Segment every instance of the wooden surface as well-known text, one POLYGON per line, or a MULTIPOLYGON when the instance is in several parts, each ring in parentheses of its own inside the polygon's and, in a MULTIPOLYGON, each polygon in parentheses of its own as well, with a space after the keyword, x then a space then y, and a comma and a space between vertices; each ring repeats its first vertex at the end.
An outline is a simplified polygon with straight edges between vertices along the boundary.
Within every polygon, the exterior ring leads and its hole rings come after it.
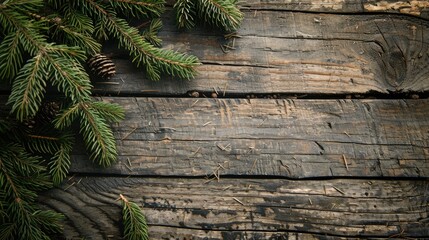
POLYGON ((111 80, 111 84, 95 83, 96 93, 117 95, 124 94, 182 95, 194 90, 207 93, 214 92, 214 88, 229 95, 256 93, 290 93, 323 94, 367 93, 371 91, 383 93, 402 91, 424 92, 429 89, 429 61, 428 49, 429 23, 421 19, 399 15, 341 15, 261 10, 259 11, 245 11, 245 17, 242 26, 236 34, 241 37, 226 40, 220 33, 201 29, 187 32, 180 32, 175 29, 173 19, 166 17, 173 15, 169 11, 164 20, 165 26, 160 35, 164 42, 164 47, 187 52, 198 56, 203 64, 198 68, 199 74, 194 80, 188 81, 166 77, 157 83, 146 79, 143 70, 136 69, 124 54, 110 48, 105 49, 106 54, 114 53, 113 57, 118 69, 116 77, 111 80), (234 46, 228 52, 222 51, 223 45, 234 46))
POLYGON ((411 15, 428 19, 429 6, 429 2, 425 0, 415 0, 409 1, 387 0, 268 0, 249 0, 240 3, 241 8, 245 9, 260 10, 264 9, 267 10, 281 10, 298 11, 315 12, 338 13, 398 13, 411 15))
POLYGON ((320 180, 294 181, 281 179, 229 178, 206 183, 204 179, 158 178, 90 177, 74 176, 63 188, 51 191, 40 200, 52 209, 65 211, 72 224, 66 227, 70 238, 83 234, 92 239, 117 239, 120 234, 117 227, 120 214, 119 202, 114 200, 121 194, 138 201, 144 208, 151 230, 151 239, 202 239, 206 237, 216 239, 244 239, 246 235, 258 239, 282 239, 295 233, 304 233, 310 236, 322 233, 326 236, 342 236, 381 237, 392 236, 402 232, 402 236, 413 237, 429 236, 428 213, 428 195, 429 185, 427 181, 346 180, 342 179, 319 181, 320 180))
POLYGON ((237 38, 225 39, 222 33, 204 29, 176 31, 168 10, 164 19, 164 27, 160 34, 166 48, 189 52, 198 56, 202 62, 197 79, 186 81, 166 77, 161 82, 151 82, 129 62, 123 52, 106 47, 105 53, 110 54, 117 65, 117 75, 109 81, 94 81, 95 91, 105 101, 118 103, 126 109, 126 120, 113 127, 119 150, 119 162, 113 166, 105 169, 94 166, 78 145, 74 151, 70 177, 61 187, 43 193, 40 200, 42 206, 62 212, 66 215, 64 239, 121 239, 121 220, 118 196, 122 194, 142 206, 149 223, 151 239, 278 239, 429 238, 429 99, 421 99, 428 96, 429 82, 429 29, 427 1, 324 0, 320 1, 251 0, 239 3, 245 14, 243 26, 237 33, 237 38), (189 93, 199 91, 199 98, 190 98, 189 93), (221 49, 222 44, 234 47, 227 52, 221 49), (209 98, 214 91, 221 98, 209 98), (385 98, 381 99, 347 99, 352 98, 385 98))
POLYGON ((257 175, 296 178, 359 176, 386 177, 429 177, 429 100, 349 100, 233 99, 149 98, 129 98, 102 98, 105 101, 118 103, 126 109, 126 119, 114 128, 119 154, 119 163, 112 167, 103 169, 93 166, 81 152, 76 152, 71 171, 78 173, 101 173, 112 174, 166 176, 210 176, 218 170, 220 175, 257 175))

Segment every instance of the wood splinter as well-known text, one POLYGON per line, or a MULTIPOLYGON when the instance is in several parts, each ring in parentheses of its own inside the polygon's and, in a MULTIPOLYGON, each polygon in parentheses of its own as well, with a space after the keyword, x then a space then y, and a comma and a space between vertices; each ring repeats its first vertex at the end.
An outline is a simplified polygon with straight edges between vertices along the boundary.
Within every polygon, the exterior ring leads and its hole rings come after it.
POLYGON ((343 160, 347 171, 349 171, 349 169, 348 165, 347 160, 344 154, 342 154, 343 160))
POLYGON ((134 129, 133 129, 122 138, 121 140, 124 140, 132 134, 137 128, 136 126, 134 129))
POLYGON ((235 197, 232 197, 235 201, 244 206, 245 204, 235 197))
POLYGON ((68 190, 68 189, 74 185, 75 185, 76 182, 74 182, 72 183, 64 189, 64 191, 68 190))
POLYGON ((345 192, 334 186, 332 186, 334 189, 343 195, 345 195, 345 192))

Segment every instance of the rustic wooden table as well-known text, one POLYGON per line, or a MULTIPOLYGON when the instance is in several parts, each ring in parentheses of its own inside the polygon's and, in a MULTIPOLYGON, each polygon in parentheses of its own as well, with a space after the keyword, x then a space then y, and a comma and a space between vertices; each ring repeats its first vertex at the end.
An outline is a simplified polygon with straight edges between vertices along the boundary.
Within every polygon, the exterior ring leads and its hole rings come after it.
POLYGON ((389 1, 339 0, 309 1, 251 0, 241 4, 245 19, 240 30, 226 38, 220 33, 202 29, 184 32, 177 31, 167 13, 164 20, 165 27, 160 34, 164 47, 188 52, 198 56, 202 61, 197 78, 190 81, 166 78, 159 82, 151 82, 119 51, 107 48, 105 52, 112 55, 117 66, 117 75, 108 82, 95 82, 95 91, 103 100, 120 104, 126 109, 126 119, 114 128, 119 151, 119 162, 112 167, 103 169, 94 166, 79 148, 75 150, 71 176, 64 185, 42 195, 41 202, 46 207, 61 211, 67 216, 65 235, 70 239, 119 239, 121 218, 118 195, 123 194, 143 207, 149 223, 151 239, 292 239, 373 237, 378 238, 429 237, 429 102, 427 92, 429 88, 429 5, 427 1, 389 1))

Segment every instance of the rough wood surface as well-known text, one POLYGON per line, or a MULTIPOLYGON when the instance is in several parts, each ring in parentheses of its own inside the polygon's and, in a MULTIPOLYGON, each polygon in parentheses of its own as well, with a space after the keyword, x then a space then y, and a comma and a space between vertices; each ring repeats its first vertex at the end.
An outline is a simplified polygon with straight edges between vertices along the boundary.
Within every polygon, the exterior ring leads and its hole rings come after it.
POLYGON ((429 181, 348 180, 344 179, 333 180, 295 181, 276 179, 222 179, 218 182, 205 183, 203 179, 159 178, 122 178, 114 177, 104 178, 75 176, 60 188, 44 193, 40 200, 46 207, 62 211, 67 217, 69 222, 66 226, 65 235, 70 238, 81 236, 93 239, 118 239, 120 235, 119 225, 120 213, 120 203, 114 200, 121 194, 143 206, 150 228, 151 239, 206 239, 243 239, 248 235, 254 239, 283 239, 297 233, 303 233, 310 237, 332 236, 355 237, 418 237, 429 236, 428 206, 429 198, 429 181))
MULTIPOLYGON (((153 82, 145 78, 143 70, 136 69, 130 61, 122 59, 126 56, 116 56, 117 74, 109 84, 95 83, 95 92, 114 94, 136 94, 149 93, 161 95, 184 94, 192 90, 207 92, 214 92, 214 88, 222 92, 239 94, 254 93, 309 93, 313 94, 364 93, 371 91, 386 93, 390 91, 424 91, 429 89, 429 60, 428 49, 429 23, 425 20, 395 15, 340 15, 274 11, 246 11, 244 21, 238 32, 239 37, 225 40, 222 34, 202 29, 195 31, 181 32, 176 30, 172 19, 164 18, 165 27, 159 36, 164 40, 164 47, 194 54, 200 58, 203 65, 198 67, 199 75, 190 82, 166 77, 158 82, 153 82)), ((117 50, 105 48, 108 54, 117 50)))
POLYGON ((293 178, 328 177, 348 176, 353 177, 429 177, 429 100, 349 100, 235 99, 149 98, 119 98, 111 97, 102 100, 118 103, 126 109, 126 119, 118 125, 113 127, 118 146, 119 162, 113 166, 105 169, 94 167, 82 152, 75 152, 71 171, 79 173, 101 173, 133 175, 180 176, 265 175, 293 178))
POLYGON ((365 12, 372 13, 389 12, 394 13, 407 14, 421 17, 427 19, 429 18, 429 2, 425 0, 400 1, 396 0, 349 0, 268 0, 248 0, 240 3, 241 8, 245 9, 260 10, 278 10, 301 11, 317 12, 338 13, 361 13, 365 12))

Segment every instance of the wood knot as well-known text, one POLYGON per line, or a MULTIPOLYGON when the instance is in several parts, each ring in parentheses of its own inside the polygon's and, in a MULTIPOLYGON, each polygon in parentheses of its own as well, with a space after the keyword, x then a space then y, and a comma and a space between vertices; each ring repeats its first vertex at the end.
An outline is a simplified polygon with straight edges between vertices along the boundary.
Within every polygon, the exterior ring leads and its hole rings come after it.
POLYGON ((407 75, 407 60, 403 52, 399 48, 395 47, 390 49, 385 53, 383 55, 383 60, 385 69, 385 78, 386 82, 396 90, 400 89, 400 86, 405 82, 407 75))

